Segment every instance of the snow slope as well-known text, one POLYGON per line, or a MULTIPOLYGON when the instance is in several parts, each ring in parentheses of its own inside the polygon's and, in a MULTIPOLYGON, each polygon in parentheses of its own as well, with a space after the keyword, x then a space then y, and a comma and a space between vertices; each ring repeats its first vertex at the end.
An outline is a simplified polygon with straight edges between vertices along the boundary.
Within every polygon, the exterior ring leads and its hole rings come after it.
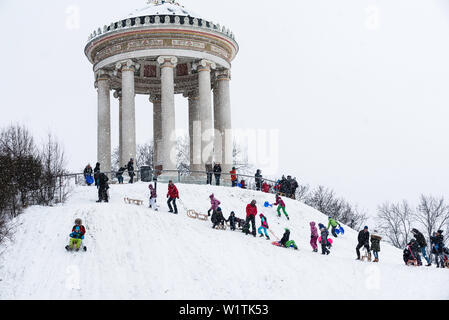
MULTIPOLYGON (((381 243, 380 264, 358 262, 354 260, 357 233, 346 228, 347 234, 336 240, 330 256, 313 253, 309 244, 309 221, 326 222, 327 218, 322 214, 296 201, 286 200, 290 221, 277 218, 274 209, 261 208, 266 201, 274 202, 274 196, 246 190, 206 186, 178 185, 182 201, 179 205, 180 215, 169 214, 163 201, 161 211, 157 213, 147 208, 124 204, 123 197, 147 200, 147 184, 140 183, 133 185, 111 186, 111 204, 96 204, 96 188, 77 187, 67 204, 52 208, 32 207, 14 221, 16 232, 14 241, 0 248, 0 299, 228 299, 449 299, 449 269, 405 267, 402 262, 402 251, 381 243), (209 207, 208 197, 212 191, 221 202, 226 218, 232 209, 243 219, 245 206, 252 199, 257 199, 259 210, 267 216, 271 228, 277 236, 281 236, 284 227, 288 226, 292 232, 291 238, 301 247, 299 251, 272 246, 268 240, 245 235, 239 232, 212 230, 211 223, 187 218, 185 209, 192 209, 205 213, 209 207), (75 217, 82 218, 87 229, 85 244, 89 247, 88 253, 69 253, 64 250, 75 217)), ((167 185, 158 185, 160 201, 165 199, 167 185)))

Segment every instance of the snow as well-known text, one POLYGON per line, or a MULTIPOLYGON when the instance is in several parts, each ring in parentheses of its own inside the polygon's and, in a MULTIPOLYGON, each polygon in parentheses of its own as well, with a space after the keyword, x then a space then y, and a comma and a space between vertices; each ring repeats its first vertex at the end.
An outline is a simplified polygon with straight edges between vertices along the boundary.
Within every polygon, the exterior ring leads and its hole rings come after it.
POLYGON ((356 232, 346 227, 346 234, 336 240, 329 256, 313 253, 309 244, 310 234, 309 221, 326 223, 327 219, 323 214, 296 201, 285 199, 291 221, 276 216, 275 209, 262 208, 264 201, 274 202, 274 196, 253 191, 211 186, 177 185, 182 199, 178 204, 180 215, 168 214, 165 201, 167 185, 157 185, 161 212, 155 212, 147 208, 148 187, 144 182, 131 185, 111 185, 111 200, 109 204, 96 204, 96 189, 92 187, 76 187, 69 201, 64 205, 51 208, 31 207, 14 221, 16 228, 15 240, 0 247, 0 299, 194 299, 238 299, 321 299, 449 299, 449 273, 447 269, 405 267, 402 261, 402 251, 381 242, 380 264, 355 261, 356 232), (280 237, 285 227, 289 227, 300 250, 277 248, 265 239, 245 235, 240 232, 212 230, 211 223, 188 218, 185 213, 188 208, 205 214, 210 205, 209 196, 212 192, 219 199, 226 218, 232 210, 243 219, 246 205, 253 199, 257 200, 259 210, 266 215, 272 231, 280 237), (76 217, 82 218, 87 229, 85 244, 88 248, 88 252, 68 253, 64 248, 76 217), (124 197, 145 200, 146 206, 141 207, 124 203, 124 197))
POLYGON ((158 15, 168 15, 189 16, 195 18, 201 18, 199 15, 192 11, 185 8, 178 4, 165 2, 167 3, 160 4, 152 3, 142 9, 136 10, 127 17, 129 18, 158 15))

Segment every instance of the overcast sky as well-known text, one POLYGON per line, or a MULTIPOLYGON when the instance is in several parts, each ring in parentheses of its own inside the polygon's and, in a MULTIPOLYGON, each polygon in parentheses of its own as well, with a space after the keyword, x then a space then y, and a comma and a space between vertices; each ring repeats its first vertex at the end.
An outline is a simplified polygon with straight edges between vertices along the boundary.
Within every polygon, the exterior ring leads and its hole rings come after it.
MULTIPOLYGON (((300 182, 331 187, 340 195, 375 214, 376 206, 385 201, 416 200, 420 193, 447 195, 449 176, 449 128, 449 6, 447 0, 300 0, 273 1, 263 0, 178 0, 186 7, 208 19, 225 25, 233 31, 240 46, 240 51, 234 63, 231 90, 233 127, 238 128, 279 129, 280 155, 278 174, 289 173, 297 177, 300 182)), ((134 10, 145 6, 145 0, 0 1, 1 35, 2 42, 0 56, 2 62, 0 82, 1 127, 14 122, 25 124, 37 137, 44 138, 49 131, 55 134, 65 146, 71 170, 80 171, 87 162, 96 162, 96 148, 97 100, 92 69, 83 52, 89 34, 95 29, 125 16, 134 10)), ((138 144, 152 140, 152 107, 147 97, 139 96, 136 102, 138 144)), ((176 97, 177 128, 187 130, 187 100, 176 97)), ((118 102, 112 98, 113 147, 118 144, 118 102)))

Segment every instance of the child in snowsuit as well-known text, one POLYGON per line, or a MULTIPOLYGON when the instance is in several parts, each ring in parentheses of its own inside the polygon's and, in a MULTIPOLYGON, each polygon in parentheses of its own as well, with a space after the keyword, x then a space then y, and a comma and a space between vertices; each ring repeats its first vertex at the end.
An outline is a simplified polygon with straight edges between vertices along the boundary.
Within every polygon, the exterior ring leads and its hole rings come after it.
POLYGON ((73 250, 74 246, 76 251, 79 251, 80 248, 86 232, 85 228, 82 224, 82 220, 80 219, 76 219, 75 221, 75 225, 72 229, 72 233, 70 235, 70 242, 69 246, 66 247, 67 250, 73 250))
POLYGON ((404 250, 403 254, 403 258, 406 265, 410 265, 408 264, 413 263, 416 261, 418 265, 421 265, 421 261, 419 253, 420 249, 419 245, 418 244, 415 239, 411 239, 411 240, 407 245, 407 246, 404 250))
POLYGON ((444 259, 443 255, 444 243, 444 239, 442 233, 444 232, 441 230, 437 231, 432 237, 430 237, 432 248, 432 254, 434 254, 437 266, 437 268, 439 268, 441 264, 441 268, 444 268, 444 259))
POLYGON ((276 205, 278 206, 277 209, 278 217, 281 217, 281 209, 288 220, 289 220, 289 217, 286 211, 286 206, 284 202, 280 196, 278 195, 280 194, 276 194, 276 202, 274 203, 275 207, 276 205))
MULTIPOLYGON (((373 261, 374 262, 379 262, 378 252, 380 252, 380 241, 383 238, 375 234, 372 234, 370 239, 371 241, 371 249, 375 258, 373 261)), ((374 230, 375 233, 378 233, 376 232, 378 231, 374 230)))
POLYGON ((208 216, 212 215, 211 214, 211 210, 213 213, 218 208, 221 203, 221 202, 214 197, 214 194, 211 194, 209 198, 210 198, 211 203, 211 207, 208 211, 208 216))
POLYGON ((258 232, 260 235, 260 237, 266 236, 267 240, 270 240, 270 238, 267 233, 267 231, 269 228, 266 217, 261 213, 259 216, 260 216, 261 220, 261 227, 259 227, 258 232), (264 234, 262 232, 263 230, 264 234))
POLYGON ((225 221, 230 223, 230 229, 233 231, 237 230, 236 229, 237 218, 236 217, 234 212, 231 212, 230 216, 229 217, 229 218, 225 221))
POLYGON ((310 222, 311 232, 311 239, 310 243, 313 249, 313 252, 318 252, 318 250, 317 241, 319 237, 318 235, 318 231, 315 222, 310 222))
POLYGON ((293 247, 296 250, 298 250, 298 248, 294 240, 289 240, 290 235, 290 231, 287 227, 285 230, 285 232, 282 238, 279 242, 282 245, 287 248, 293 247))
POLYGON ((156 205, 157 194, 155 189, 151 183, 149 186, 150 193, 149 204, 149 208, 151 208, 156 211, 158 211, 157 204, 156 205))
POLYGON ((213 224, 212 228, 214 229, 219 225, 224 225, 225 219, 223 215, 222 211, 220 207, 218 207, 213 213, 211 219, 211 220, 213 224))
POLYGON ((329 233, 327 229, 323 224, 319 224, 320 231, 321 235, 321 242, 320 242, 322 250, 322 255, 326 255, 330 254, 330 250, 327 248, 331 245, 330 244, 328 241, 328 237, 329 233))

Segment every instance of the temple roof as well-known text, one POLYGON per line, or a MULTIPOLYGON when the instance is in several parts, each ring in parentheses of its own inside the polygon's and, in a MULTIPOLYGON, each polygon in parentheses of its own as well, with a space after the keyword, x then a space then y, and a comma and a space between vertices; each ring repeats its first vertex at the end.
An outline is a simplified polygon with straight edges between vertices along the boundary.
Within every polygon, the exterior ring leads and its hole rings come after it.
POLYGON ((168 15, 189 16, 195 18, 202 19, 199 15, 192 11, 185 8, 174 0, 151 0, 147 2, 147 6, 141 9, 136 10, 127 17, 129 18, 140 17, 144 16, 163 15, 168 15))

